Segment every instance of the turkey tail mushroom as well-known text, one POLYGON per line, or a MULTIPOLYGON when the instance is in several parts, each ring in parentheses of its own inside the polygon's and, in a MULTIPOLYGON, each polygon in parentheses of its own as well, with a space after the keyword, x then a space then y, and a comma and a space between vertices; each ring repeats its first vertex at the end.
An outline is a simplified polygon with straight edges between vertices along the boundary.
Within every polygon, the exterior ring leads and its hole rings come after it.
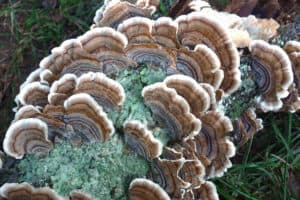
MULTIPOLYGON (((153 11, 153 9, 143 8, 125 1, 121 2, 120 0, 108 0, 103 7, 96 11, 96 16, 94 17, 94 21, 97 27, 107 26, 108 27, 117 28, 117 26, 123 22, 123 21, 132 17, 138 16, 150 18, 153 11)), ((141 1, 141 7, 142 5, 143 1, 142 3, 141 1)))
POLYGON ((291 61, 292 66, 294 75, 294 82, 292 86, 289 89, 290 94, 287 98, 283 100, 284 102, 284 106, 283 110, 288 110, 291 112, 295 112, 299 110, 300 108, 300 42, 296 41, 288 41, 284 47, 284 49, 287 53, 291 61))
POLYGON ((97 103, 103 107, 106 111, 118 108, 124 103, 125 99, 125 92, 121 84, 114 80, 107 77, 105 74, 101 73, 94 73, 90 72, 85 74, 78 78, 76 88, 74 92, 75 93, 86 93, 90 95, 95 99, 97 103))
POLYGON ((195 138, 196 145, 199 145, 197 149, 201 149, 201 153, 210 160, 212 161, 211 165, 206 169, 207 177, 213 177, 217 176, 218 177, 223 176, 224 172, 226 172, 228 167, 229 169, 232 165, 230 159, 232 157, 235 155, 235 147, 231 141, 227 138, 229 134, 233 129, 232 123, 230 119, 216 111, 210 111, 200 117, 200 119, 203 125, 201 130, 199 134, 195 138), (206 145, 203 143, 205 141, 206 145))
POLYGON ((178 43, 177 36, 178 24, 171 19, 172 18, 165 17, 161 17, 154 21, 152 28, 152 33, 151 31, 152 36, 157 43, 165 47, 172 48, 177 48, 179 45, 179 41, 178 43))
POLYGON ((76 86, 77 77, 73 74, 66 74, 63 76, 58 80, 54 82, 53 83, 50 89, 50 92, 48 96, 48 102, 53 105, 62 105, 65 100, 73 93, 76 86))
POLYGON ((234 130, 233 129, 235 141, 238 143, 239 147, 240 146, 244 144, 250 139, 259 131, 263 129, 263 123, 262 119, 257 118, 254 108, 250 108, 243 112, 242 114, 238 119, 233 122, 234 130))
POLYGON ((189 104, 192 113, 196 116, 199 116, 201 112, 202 113, 206 111, 211 107, 212 101, 216 101, 215 100, 211 100, 211 97, 205 89, 198 83, 193 79, 187 76, 183 75, 173 75, 168 77, 164 80, 164 82, 168 88, 174 88, 178 94, 184 98, 189 104))
POLYGON ((218 56, 220 60, 221 64, 221 68, 224 72, 224 79, 222 83, 221 87, 227 95, 231 94, 236 91, 239 87, 241 83, 241 76, 238 66, 239 68, 240 61, 238 52, 233 42, 230 37, 227 29, 222 26, 219 22, 211 18, 205 16, 197 12, 194 12, 187 15, 183 15, 177 18, 176 20, 178 24, 178 38, 181 44, 193 48, 199 44, 205 44, 215 52, 218 56))
POLYGON ((52 143, 48 139, 48 128, 46 124, 42 121, 38 119, 32 118, 22 119, 12 124, 7 131, 3 143, 3 148, 6 153, 11 156, 17 159, 22 159, 25 154, 34 154, 41 155, 48 154, 53 147, 52 143))
MULTIPOLYGON (((48 139, 52 141, 54 141, 54 138, 57 136, 65 136, 66 132, 65 125, 62 118, 58 118, 55 116, 50 115, 46 113, 41 112, 38 108, 31 105, 29 105, 22 107, 15 115, 14 123, 15 122, 24 119, 32 118, 39 119, 47 124, 48 130, 48 139)), ((62 116, 63 114, 63 110, 61 114, 62 116)))
POLYGON ((114 127, 112 123, 108 118, 106 114, 103 110, 101 106, 99 106, 95 100, 89 95, 84 93, 81 93, 70 96, 64 103, 65 113, 64 119, 65 123, 69 124, 73 127, 74 131, 89 141, 98 141, 102 142, 108 139, 111 134, 114 133, 114 127))
POLYGON ((168 76, 164 81, 164 82, 168 88, 174 88, 178 94, 184 98, 189 104, 192 113, 197 117, 208 110, 209 109, 215 106, 216 101, 215 96, 209 93, 205 87, 204 84, 200 84, 198 83, 193 79, 187 76, 183 75, 171 75, 173 76, 168 76))
POLYGON ((33 82, 28 84, 23 87, 18 95, 17 101, 19 101, 21 105, 25 105, 44 106, 48 103, 47 97, 49 93, 50 89, 50 88, 47 84, 43 84, 39 82, 33 82))
POLYGON ((234 156, 235 152, 235 148, 233 144, 227 137, 227 136, 233 129, 230 119, 221 114, 216 111, 208 111, 208 112, 200 116, 199 117, 202 123, 202 129, 198 134, 191 138, 186 139, 180 144, 174 146, 175 150, 182 153, 185 159, 197 160, 201 161, 205 168, 205 177, 209 178, 222 176, 227 169, 231 167, 231 162, 229 159, 234 156))
POLYGON ((185 160, 184 164, 183 164, 178 173, 179 177, 186 182, 190 183, 192 187, 197 187, 202 184, 205 174, 205 168, 201 162, 202 161, 196 160, 185 160))
POLYGON ((1 197, 8 200, 21 200, 19 199, 26 200, 64 200, 64 198, 60 196, 53 190, 47 187, 39 188, 35 188, 29 184, 25 182, 23 183, 7 183, 3 185, 0 189, 0 199, 1 197))
POLYGON ((184 47, 178 49, 177 54, 177 59, 176 66, 179 71, 184 74, 193 78, 198 82, 207 83, 213 85, 217 90, 220 86, 224 78, 224 73, 221 67, 220 61, 216 54, 209 48, 205 45, 200 44, 200 45, 195 46, 194 50, 190 50, 184 47))
POLYGON ((136 153, 142 156, 146 159, 148 160, 152 160, 157 157, 161 155, 162 151, 162 146, 161 142, 153 137, 152 132, 146 129, 146 128, 141 122, 133 120, 131 120, 124 123, 124 127, 125 141, 136 153))
POLYGON ((125 100, 125 92, 122 86, 116 81, 107 77, 104 73, 96 73, 90 72, 84 74, 78 78, 72 74, 67 74, 57 81, 52 84, 48 98, 50 104, 55 105, 63 105, 63 102, 69 97, 74 94, 81 93, 85 93, 91 95, 97 102, 100 105, 107 111, 118 108, 122 105, 125 100))
POLYGON ((77 190, 75 190, 71 192, 70 195, 70 200, 93 200, 92 196, 89 195, 77 190))
POLYGON ((292 85, 293 81, 293 73, 291 63, 287 54, 280 47, 273 45, 268 44, 268 43, 261 40, 255 40, 251 42, 250 47, 251 54, 253 58, 252 69, 254 73, 256 82, 258 86, 260 91, 260 95, 257 100, 259 106, 264 112, 271 111, 277 111, 283 106, 282 99, 287 97, 289 95, 288 88, 292 85))
POLYGON ((142 95, 147 106, 149 106, 154 114, 158 116, 163 122, 165 127, 167 128, 170 133, 171 140, 180 140, 185 137, 191 135, 195 135, 199 131, 201 126, 201 122, 190 112, 190 108, 187 102, 184 98, 177 94, 175 89, 168 88, 164 83, 155 83, 157 84, 150 85, 145 87, 142 92, 142 95))
POLYGON ((129 194, 130 200, 171 200, 167 193, 157 184, 147 179, 139 178, 137 178, 132 181, 129 187, 129 194))
POLYGON ((125 35, 126 35, 129 44, 148 43, 154 42, 153 41, 151 34, 151 31, 153 22, 150 19, 142 17, 134 17, 124 21, 123 23, 119 25, 117 30, 125 35))
POLYGON ((184 159, 175 160, 171 160, 163 159, 157 158, 159 159, 155 159, 152 168, 153 168, 150 174, 149 175, 152 180, 157 183, 172 197, 178 195, 178 193, 181 193, 180 189, 186 189, 190 187, 191 185, 190 183, 186 182, 181 178, 179 176, 179 170, 182 168, 185 161, 184 159))
POLYGON ((105 73, 111 73, 112 71, 125 68, 129 66, 136 66, 136 63, 130 59, 125 56, 124 49, 128 45, 128 41, 125 35, 111 28, 107 27, 97 28, 91 30, 87 32, 83 35, 77 39, 82 43, 83 48, 89 53, 95 55, 99 61, 101 67, 101 71, 105 73))
POLYGON ((142 64, 146 64, 150 67, 156 70, 161 69, 162 69, 168 73, 166 74, 170 74, 179 73, 176 69, 176 53, 173 51, 169 49, 164 48, 161 46, 157 44, 153 43, 144 43, 140 44, 136 44, 128 45, 125 50, 128 57, 137 63, 142 64))
POLYGON ((65 41, 58 47, 52 49, 51 54, 43 59, 40 63, 40 67, 44 69, 48 69, 51 73, 46 74, 42 74, 43 79, 50 80, 55 80, 68 73, 74 74, 78 76, 89 71, 95 71, 93 72, 101 71, 101 66, 95 55, 90 54, 87 50, 83 48, 81 41, 77 39, 71 39, 65 41))
POLYGON ((206 181, 206 182, 199 187, 200 188, 194 189, 193 190, 193 191, 195 199, 212 200, 219 200, 219 197, 217 192, 216 187, 212 182, 208 181, 206 181))

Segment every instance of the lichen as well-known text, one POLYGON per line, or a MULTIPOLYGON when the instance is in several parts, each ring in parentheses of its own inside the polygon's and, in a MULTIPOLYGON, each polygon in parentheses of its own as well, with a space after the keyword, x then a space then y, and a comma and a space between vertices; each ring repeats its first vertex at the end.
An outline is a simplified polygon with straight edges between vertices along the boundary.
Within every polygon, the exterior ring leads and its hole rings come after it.
POLYGON ((141 92, 144 87, 153 83, 162 81, 166 77, 166 73, 161 70, 156 70, 149 68, 145 66, 141 66, 137 68, 130 68, 119 71, 116 75, 115 80, 119 82, 123 87, 125 91, 126 95, 126 100, 122 106, 119 110, 115 110, 107 114, 113 122, 116 129, 120 129, 123 127, 123 123, 127 120, 138 120, 144 123, 150 124, 154 122, 150 109, 144 104, 143 99, 141 92))
MULTIPOLYGON (((19 182, 25 181, 31 183, 36 186, 50 186, 56 190, 59 194, 66 196, 74 189, 82 191, 93 195, 95 199, 127 199, 127 192, 129 184, 133 178, 145 176, 149 168, 149 163, 128 150, 121 137, 120 134, 115 134, 110 140, 104 143, 96 143, 83 145, 77 148, 72 147, 70 144, 65 142, 56 146, 52 152, 45 158, 40 158, 36 156, 27 156, 19 165, 20 175, 19 182)), ((137 68, 130 68, 119 71, 111 75, 117 81, 123 86, 126 94, 126 99, 123 105, 118 109, 108 113, 109 118, 112 120, 117 131, 121 132, 125 121, 131 119, 140 120, 148 125, 155 123, 150 109, 144 103, 141 91, 146 86, 161 81, 167 76, 162 70, 155 70, 142 65, 137 68)), ((168 139, 166 132, 158 128, 154 135, 167 143, 168 139)))
POLYGON ((20 173, 19 182, 25 181, 37 186, 50 186, 56 190, 59 194, 66 196, 74 189, 83 191, 90 194, 96 199, 102 200, 121 199, 128 199, 127 192, 130 182, 135 178, 145 176, 149 168, 147 161, 135 155, 130 154, 126 149, 121 139, 116 136, 104 143, 95 143, 84 145, 78 148, 74 148, 69 143, 64 143, 57 145, 51 153, 46 158, 40 158, 36 156, 28 156, 20 162, 19 167, 20 173))
POLYGON ((241 114, 249 108, 254 106, 254 100, 256 97, 258 92, 257 91, 258 89, 253 76, 251 73, 251 69, 249 61, 249 60, 244 59, 246 60, 242 60, 243 64, 241 64, 239 68, 240 68, 242 80, 243 80, 239 89, 239 90, 230 96, 224 99, 219 106, 219 109, 223 111, 225 115, 229 117, 231 120, 235 120, 241 116, 241 114))

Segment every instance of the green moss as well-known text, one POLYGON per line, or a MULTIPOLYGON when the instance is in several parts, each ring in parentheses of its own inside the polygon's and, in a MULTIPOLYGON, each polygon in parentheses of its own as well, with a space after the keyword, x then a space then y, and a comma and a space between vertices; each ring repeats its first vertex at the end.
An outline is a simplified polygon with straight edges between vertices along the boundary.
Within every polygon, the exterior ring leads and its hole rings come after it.
POLYGON ((152 115, 150 110, 143 102, 143 98, 141 94, 143 87, 152 84, 156 82, 163 81, 166 75, 162 70, 154 70, 144 66, 142 66, 137 69, 135 68, 131 68, 120 71, 116 76, 115 79, 117 81, 122 85, 125 90, 126 95, 126 99, 122 107, 122 109, 113 111, 108 113, 109 117, 113 121, 114 125, 117 129, 121 129, 123 127, 123 123, 127 120, 132 119, 139 120, 145 123, 153 123, 152 115))
POLYGON ((128 199, 127 194, 128 187, 132 179, 145 176, 149 168, 147 162, 143 159, 134 155, 129 155, 124 148, 123 142, 116 137, 104 143, 95 143, 81 146, 80 148, 73 148, 70 144, 64 143, 55 147, 53 151, 45 158, 39 158, 35 156, 28 156, 20 162, 19 167, 21 175, 18 180, 21 182, 26 181, 36 186, 50 186, 56 190, 59 194, 66 196, 74 189, 78 189, 87 193, 92 194, 95 199, 107 200, 114 199, 128 199))

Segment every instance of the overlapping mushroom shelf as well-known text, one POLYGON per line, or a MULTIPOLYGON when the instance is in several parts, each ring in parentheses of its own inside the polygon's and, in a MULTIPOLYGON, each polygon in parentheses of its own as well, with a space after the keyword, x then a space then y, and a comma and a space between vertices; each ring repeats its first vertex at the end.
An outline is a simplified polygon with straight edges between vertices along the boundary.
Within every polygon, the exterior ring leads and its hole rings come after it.
MULTIPOLYGON (((241 85, 240 57, 229 30, 209 15, 205 15, 200 11, 182 15, 174 20, 167 17, 162 17, 155 20, 149 19, 159 1, 138 1, 134 3, 115 1, 105 1, 105 5, 97 11, 94 28, 75 39, 66 40, 58 47, 51 50, 51 54, 42 60, 38 69, 31 73, 22 85, 16 99, 15 117, 6 134, 3 145, 6 154, 20 160, 27 154, 46 155, 57 145, 65 140, 76 146, 86 143, 107 141, 112 135, 121 133, 125 143, 132 151, 152 164, 147 176, 133 180, 129 187, 129 198, 134 199, 218 199, 215 185, 208 179, 221 176, 232 166, 230 159, 235 153, 235 147, 228 135, 232 132, 236 133, 235 138, 240 144, 245 142, 262 128, 262 121, 256 117, 255 108, 249 108, 233 123, 219 108, 223 98, 229 98, 241 85), (157 71, 161 70, 167 77, 163 80, 145 86, 139 93, 143 102, 151 111, 154 124, 135 119, 128 115, 122 127, 117 127, 109 117, 110 112, 122 110, 126 97, 125 89, 117 80, 118 73, 128 69, 138 71, 142 66, 157 71), (153 133, 158 128, 166 133, 168 140, 162 141, 153 133)), ((252 56, 251 72, 254 74, 253 79, 259 89, 255 106, 265 112, 285 110, 296 111, 299 107, 299 86, 300 70, 299 60, 300 44, 295 41, 286 43, 285 50, 262 41, 253 40, 249 46, 252 56)), ((27 195, 29 199, 33 198, 50 199, 63 199, 49 188, 34 188, 27 183, 3 185, 0 190, 0 196, 6 199, 17 199, 23 195, 27 195)), ((73 191, 70 195, 70 199, 93 199, 80 191, 73 191)))

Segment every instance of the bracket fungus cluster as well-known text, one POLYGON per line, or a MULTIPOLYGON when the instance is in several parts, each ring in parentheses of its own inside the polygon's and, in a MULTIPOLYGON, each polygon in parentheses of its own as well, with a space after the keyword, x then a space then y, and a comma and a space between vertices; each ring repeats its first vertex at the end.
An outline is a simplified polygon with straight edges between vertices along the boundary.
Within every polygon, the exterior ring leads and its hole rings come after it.
MULTIPOLYGON (((150 166, 147 175, 133 179, 128 189, 128 197, 133 200, 150 199, 168 200, 173 199, 201 199, 215 200, 219 198, 215 186, 209 179, 222 176, 232 165, 230 158, 234 156, 236 149, 233 140, 240 144, 244 143, 263 127, 261 119, 257 119, 255 108, 264 112, 288 110, 294 112, 300 108, 300 67, 299 63, 300 45, 297 41, 288 42, 284 49, 263 41, 253 39, 245 45, 251 52, 251 79, 258 89, 255 103, 248 109, 242 112, 237 119, 230 119, 222 109, 222 105, 230 108, 232 105, 225 105, 226 99, 235 99, 245 81, 240 65, 240 57, 231 28, 234 23, 235 18, 226 17, 226 26, 217 20, 223 14, 219 14, 216 19, 199 8, 201 1, 192 1, 190 8, 194 12, 186 13, 182 9, 182 14, 175 19, 164 16, 153 20, 152 16, 160 2, 156 0, 142 0, 132 1, 106 0, 103 6, 98 10, 94 19, 95 23, 90 30, 75 39, 66 40, 58 47, 51 50, 51 54, 40 62, 40 67, 31 73, 22 85, 16 99, 15 117, 5 136, 3 147, 6 154, 17 159, 26 158, 26 154, 34 154, 44 157, 66 140, 78 148, 87 143, 103 143, 113 137, 125 143, 130 152, 144 158, 150 166), (138 76, 143 73, 139 71, 143 67, 156 71, 162 71, 166 77, 161 80, 152 80, 148 83, 144 82, 142 86, 134 93, 150 114, 151 122, 140 116, 135 117, 133 112, 123 116, 122 126, 117 126, 111 113, 121 111, 131 96, 127 95, 128 88, 117 78, 122 74, 130 75, 129 70, 138 72, 138 76), (163 136, 168 139, 162 141, 163 136), (229 136, 234 133, 234 137, 229 136)), ((29 183, 7 183, 0 188, 0 197, 7 199, 43 199, 64 199, 49 188, 33 188, 29 183)), ((68 199, 94 199, 94 194, 86 194, 74 187, 68 199)), ((131 81, 129 87, 134 87, 137 82, 131 81)), ((97 193, 101 193, 101 188, 97 188, 97 193)), ((106 152, 99 152, 104 157, 106 152)), ((209 12, 219 13, 211 9, 209 12)), ((206 2, 205 7, 210 7, 206 2)))

